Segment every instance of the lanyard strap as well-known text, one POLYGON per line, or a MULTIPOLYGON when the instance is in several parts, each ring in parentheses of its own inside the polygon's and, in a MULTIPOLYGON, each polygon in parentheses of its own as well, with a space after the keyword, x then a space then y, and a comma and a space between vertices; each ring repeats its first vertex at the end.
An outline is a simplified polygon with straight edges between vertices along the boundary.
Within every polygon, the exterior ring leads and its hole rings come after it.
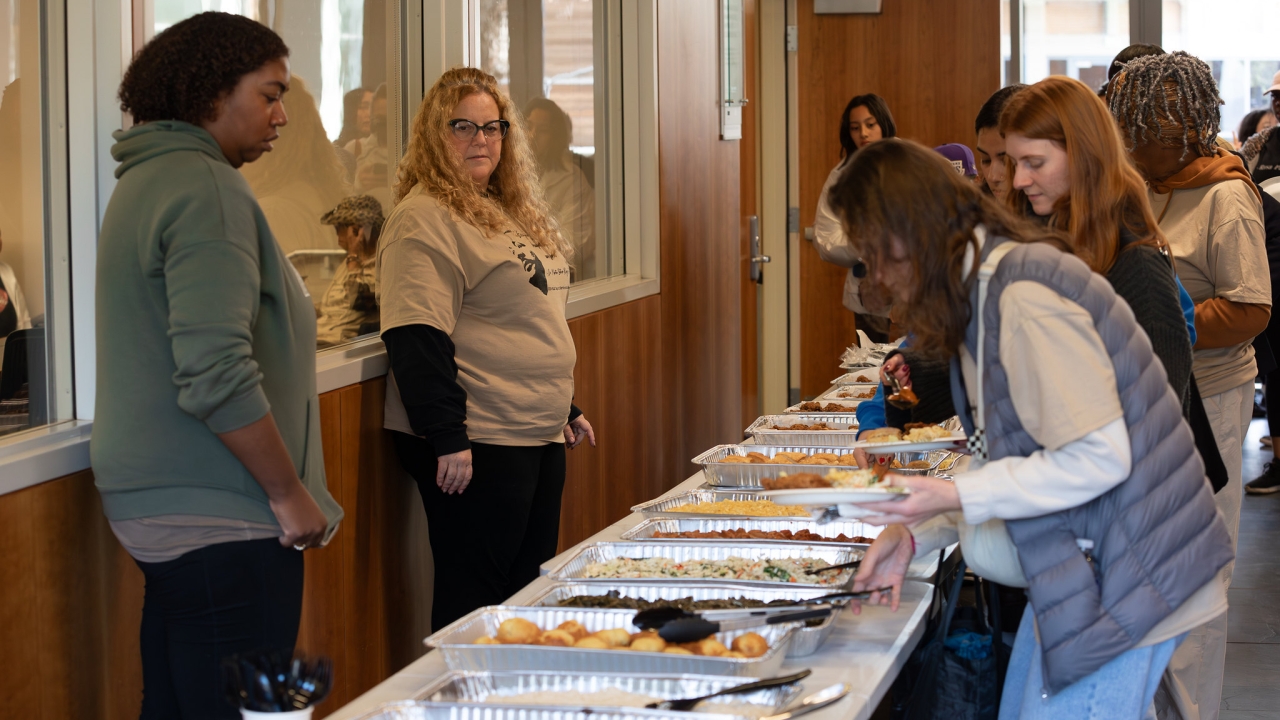
MULTIPOLYGON (((975 371, 977 403, 973 414, 974 422, 974 431, 968 442, 968 447, 972 455, 982 464, 990 458, 985 435, 985 416, 986 408, 984 395, 985 343, 985 307, 989 282, 1004 256, 1018 246, 1017 242, 1007 241, 992 249, 980 266, 978 278, 978 327, 975 371)), ((974 233, 980 245, 985 245, 985 229, 980 226, 974 229, 974 233)))

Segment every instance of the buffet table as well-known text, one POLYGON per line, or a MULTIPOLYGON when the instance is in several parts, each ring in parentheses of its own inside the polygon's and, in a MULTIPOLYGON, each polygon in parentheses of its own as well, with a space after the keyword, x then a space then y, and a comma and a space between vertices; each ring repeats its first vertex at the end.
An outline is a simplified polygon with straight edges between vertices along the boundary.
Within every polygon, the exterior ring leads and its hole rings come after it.
MULTIPOLYGON (((814 720, 860 719, 869 718, 889 689, 925 630, 925 618, 931 601, 931 585, 917 579, 904 585, 900 608, 895 614, 885 607, 864 607, 860 616, 846 610, 837 619, 834 632, 816 653, 803 657, 786 659, 780 675, 810 667, 814 673, 803 682, 805 695, 834 683, 847 682, 853 691, 838 703, 810 714, 814 720)), ((384 703, 414 699, 429 683, 448 671, 440 653, 433 650, 328 717, 340 720, 353 720, 373 711, 384 703)), ((607 540, 618 540, 622 534, 643 521, 641 514, 633 513, 544 564, 543 575, 564 563, 584 545, 607 540)), ((507 604, 520 604, 546 588, 550 581, 542 576, 511 598, 507 604)), ((909 576, 922 579, 931 579, 936 569, 937 559, 916 561, 909 576)), ((668 496, 695 489, 704 483, 703 473, 699 472, 662 496, 668 496)))

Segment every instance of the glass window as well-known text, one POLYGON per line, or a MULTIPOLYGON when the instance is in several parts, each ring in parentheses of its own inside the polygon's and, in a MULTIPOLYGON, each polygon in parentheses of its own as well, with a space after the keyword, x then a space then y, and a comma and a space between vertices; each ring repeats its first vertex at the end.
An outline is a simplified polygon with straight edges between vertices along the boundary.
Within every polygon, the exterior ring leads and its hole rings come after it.
POLYGON ((0 0, 0 19, 6 22, 7 32, 0 34, 0 82, 3 86, 0 108, 0 175, 0 436, 57 420, 51 416, 45 319, 47 306, 46 267, 47 226, 45 212, 48 189, 44 104, 43 55, 41 45, 41 13, 39 0, 0 0))
POLYGON ((379 318, 374 289, 374 255, 378 227, 325 224, 321 218, 352 195, 369 195, 379 202, 384 218, 391 211, 394 171, 400 155, 391 138, 404 113, 394 89, 387 86, 388 67, 400 67, 396 44, 387 42, 387 12, 396 12, 396 3, 371 0, 149 0, 153 34, 201 11, 217 10, 245 15, 274 29, 289 47, 293 80, 284 101, 289 120, 271 152, 240 169, 253 190, 282 249, 303 278, 317 310, 319 348, 331 347, 378 330, 379 318))
POLYGON ((1106 81, 1108 68, 1115 55, 1130 44, 1129 13, 1129 0, 1021 0, 1023 28, 1023 82, 1034 83, 1051 75, 1066 75, 1080 80, 1098 90, 1106 81))
POLYGON ((1236 136, 1242 118, 1253 109, 1269 109, 1269 98, 1264 95, 1280 66, 1280 45, 1275 41, 1280 34, 1280 8, 1274 0, 1164 0, 1162 19, 1163 48, 1170 51, 1183 50, 1200 58, 1210 65, 1223 99, 1221 133, 1226 139, 1241 142, 1247 139, 1236 136))
POLYGON ((610 4, 604 0, 480 0, 480 67, 497 78, 503 90, 524 113, 538 161, 543 193, 561 230, 575 250, 571 268, 574 283, 624 273, 621 233, 610 233, 606 221, 609 200, 606 164, 609 158, 609 130, 605 109, 608 103, 606 74, 595 69, 604 67, 603 15, 610 4))

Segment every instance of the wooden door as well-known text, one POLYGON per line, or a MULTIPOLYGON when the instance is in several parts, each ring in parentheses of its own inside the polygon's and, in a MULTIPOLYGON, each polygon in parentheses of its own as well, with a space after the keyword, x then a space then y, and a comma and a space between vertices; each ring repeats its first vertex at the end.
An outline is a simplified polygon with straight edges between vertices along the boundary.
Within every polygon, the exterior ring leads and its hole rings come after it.
POLYGON ((748 104, 743 113, 742 137, 739 142, 740 186, 740 262, 742 425, 745 429, 762 412, 759 302, 761 285, 751 277, 753 249, 751 239, 753 224, 759 234, 760 196, 759 157, 759 116, 760 98, 758 78, 759 56, 757 0, 743 0, 744 26, 744 86, 747 90, 748 104))
MULTIPOLYGON (((820 188, 841 155, 837 132, 845 104, 855 95, 874 92, 884 97, 891 108, 899 135, 932 147, 951 142, 974 145, 973 121, 980 107, 1000 83, 999 0, 895 0, 883 2, 883 12, 875 15, 815 15, 814 0, 790 0, 795 6, 796 46, 796 107, 789 126, 797 136, 798 205, 802 229, 812 227, 820 188)), ((800 394, 807 398, 822 391, 837 374, 840 354, 856 338, 853 314, 842 307, 841 296, 846 270, 823 262, 802 231, 798 249, 800 394)))

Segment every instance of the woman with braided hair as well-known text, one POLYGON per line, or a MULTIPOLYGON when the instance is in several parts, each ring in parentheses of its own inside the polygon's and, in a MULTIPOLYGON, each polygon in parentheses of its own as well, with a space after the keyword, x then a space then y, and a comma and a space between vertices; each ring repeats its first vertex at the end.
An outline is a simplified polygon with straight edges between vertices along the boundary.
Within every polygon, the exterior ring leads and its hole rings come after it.
MULTIPOLYGON (((1178 274, 1195 303, 1194 373, 1227 471, 1228 485, 1214 496, 1234 543, 1238 533, 1241 501, 1242 442, 1252 414, 1254 379, 1257 373, 1251 341, 1268 326, 1272 290, 1265 249, 1261 197, 1239 158, 1215 146, 1220 124, 1220 96, 1208 65, 1184 52, 1134 59, 1111 83, 1107 100, 1136 165, 1148 183, 1149 200, 1173 254, 1178 274)), ((1216 717, 1225 665, 1226 614, 1193 631, 1170 663, 1156 703, 1184 718, 1216 717)), ((1231 564, 1221 574, 1224 586, 1230 586, 1231 564)))

